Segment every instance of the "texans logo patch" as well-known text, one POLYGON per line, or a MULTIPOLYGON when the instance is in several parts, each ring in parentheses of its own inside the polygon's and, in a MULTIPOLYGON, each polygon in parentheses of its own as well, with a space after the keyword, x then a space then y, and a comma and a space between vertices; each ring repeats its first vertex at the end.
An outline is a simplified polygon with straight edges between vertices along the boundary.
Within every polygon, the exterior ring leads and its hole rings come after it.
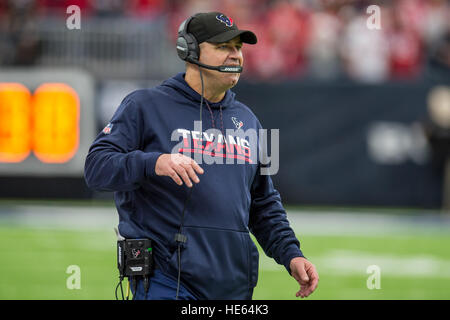
POLYGON ((226 26, 231 27, 233 24, 233 19, 228 17, 223 14, 219 14, 221 15, 217 15, 216 18, 218 20, 221 22, 226 24, 226 26))
POLYGON ((238 118, 232 117, 231 119, 236 127, 236 129, 241 129, 243 126, 243 122, 238 120, 236 119, 238 118))

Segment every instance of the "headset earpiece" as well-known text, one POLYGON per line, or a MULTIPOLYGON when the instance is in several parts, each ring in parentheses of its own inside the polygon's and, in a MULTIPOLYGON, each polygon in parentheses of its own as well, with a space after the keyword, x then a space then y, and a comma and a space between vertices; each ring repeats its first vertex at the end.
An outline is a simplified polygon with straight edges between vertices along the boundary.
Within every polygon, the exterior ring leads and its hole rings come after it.
POLYGON ((176 46, 178 55, 181 59, 186 61, 188 57, 195 60, 199 60, 199 47, 197 41, 193 35, 187 32, 188 26, 193 17, 189 17, 189 18, 182 22, 178 30, 178 36, 176 46))
POLYGON ((178 55, 181 58, 179 59, 185 60, 188 56, 189 51, 187 42, 184 36, 179 36, 177 40, 176 47, 178 55))

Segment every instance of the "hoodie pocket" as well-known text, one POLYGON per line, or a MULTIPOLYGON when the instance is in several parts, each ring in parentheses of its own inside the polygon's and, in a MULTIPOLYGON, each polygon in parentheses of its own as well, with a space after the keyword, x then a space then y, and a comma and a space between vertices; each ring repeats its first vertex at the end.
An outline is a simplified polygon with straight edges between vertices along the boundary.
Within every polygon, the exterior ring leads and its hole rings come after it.
MULTIPOLYGON (((199 299, 250 299, 252 290, 256 284, 258 269, 258 252, 248 233, 236 231, 201 227, 184 227, 187 240, 181 252, 181 282, 189 289, 197 295, 199 299)), ((178 257, 176 249, 168 263, 168 272, 176 277, 178 270, 178 257)))

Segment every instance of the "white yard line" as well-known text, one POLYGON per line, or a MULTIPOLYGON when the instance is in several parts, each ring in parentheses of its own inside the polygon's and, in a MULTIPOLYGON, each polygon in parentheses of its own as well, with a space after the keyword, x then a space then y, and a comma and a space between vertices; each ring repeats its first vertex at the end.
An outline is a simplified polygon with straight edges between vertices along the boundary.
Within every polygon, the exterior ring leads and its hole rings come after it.
POLYGON ((15 206, 0 206, 0 225, 6 225, 10 224, 29 227, 42 228, 56 228, 76 230, 112 230, 118 224, 118 215, 115 207, 63 206, 27 205, 17 205, 15 206))
MULTIPOLYGON (((392 254, 373 254, 365 252, 346 250, 333 250, 325 254, 314 258, 314 264, 321 273, 328 273, 346 275, 360 276, 364 278, 369 276, 368 267, 374 265, 379 267, 381 276, 410 277, 423 277, 443 278, 450 279, 450 260, 441 259, 431 255, 407 256, 400 256, 392 254)), ((277 264, 274 260, 267 257, 268 256, 260 255, 260 269, 264 271, 281 271, 285 270, 283 266, 277 264)))
POLYGON ((374 235, 381 236, 387 234, 401 234, 428 233, 445 233, 450 234, 450 216, 439 215, 433 212, 425 212, 421 215, 401 214, 389 214, 373 212, 355 212, 347 213, 340 211, 293 211, 288 211, 288 218, 294 230, 300 235, 353 235, 357 236, 362 235, 374 235))
MULTIPOLYGON (((418 232, 435 233, 445 233, 450 234, 450 216, 444 216, 429 212, 425 212, 421 215, 411 215, 405 214, 397 215, 377 213, 374 208, 374 212, 356 212, 346 213, 341 211, 306 211, 288 210, 288 218, 293 229, 300 235, 357 235, 414 234, 418 232)), ((116 209, 112 206, 64 206, 60 205, 0 204, 0 225, 17 225, 40 228, 56 228, 85 230, 98 229, 111 230, 118 224, 118 215, 116 209)))

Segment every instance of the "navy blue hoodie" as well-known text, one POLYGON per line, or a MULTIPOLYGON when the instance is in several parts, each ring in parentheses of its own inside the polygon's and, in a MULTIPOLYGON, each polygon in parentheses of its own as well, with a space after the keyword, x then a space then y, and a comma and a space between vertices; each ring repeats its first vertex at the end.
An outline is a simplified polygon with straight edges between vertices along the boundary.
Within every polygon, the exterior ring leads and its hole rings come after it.
POLYGON ((85 164, 85 179, 90 188, 102 191, 114 191, 116 205, 119 215, 119 232, 126 238, 151 238, 155 242, 154 251, 157 265, 166 274, 176 279, 178 270, 175 235, 180 228, 182 212, 190 189, 184 185, 179 187, 170 177, 155 175, 155 163, 162 153, 182 152, 193 158, 200 153, 214 158, 220 156, 224 163, 201 163, 204 173, 199 175, 200 183, 194 185, 191 196, 186 205, 183 230, 188 239, 181 250, 181 283, 199 299, 250 299, 258 277, 258 251, 250 237, 249 230, 254 235, 267 255, 286 267, 289 272, 290 259, 303 255, 298 241, 289 225, 279 194, 274 188, 270 176, 261 174, 260 162, 251 161, 250 152, 257 152, 257 146, 242 138, 226 139, 227 129, 261 129, 261 125, 249 108, 236 100, 233 92, 229 89, 220 103, 204 102, 202 110, 202 132, 195 131, 194 122, 199 120, 200 95, 185 82, 184 74, 180 73, 154 88, 136 91, 125 97, 106 128, 97 136, 88 153, 85 164), (218 134, 212 140, 206 131, 213 128, 224 134, 220 139, 218 134), (234 164, 226 164, 225 160, 234 161, 234 164), (175 140, 173 133, 179 133, 175 140))

